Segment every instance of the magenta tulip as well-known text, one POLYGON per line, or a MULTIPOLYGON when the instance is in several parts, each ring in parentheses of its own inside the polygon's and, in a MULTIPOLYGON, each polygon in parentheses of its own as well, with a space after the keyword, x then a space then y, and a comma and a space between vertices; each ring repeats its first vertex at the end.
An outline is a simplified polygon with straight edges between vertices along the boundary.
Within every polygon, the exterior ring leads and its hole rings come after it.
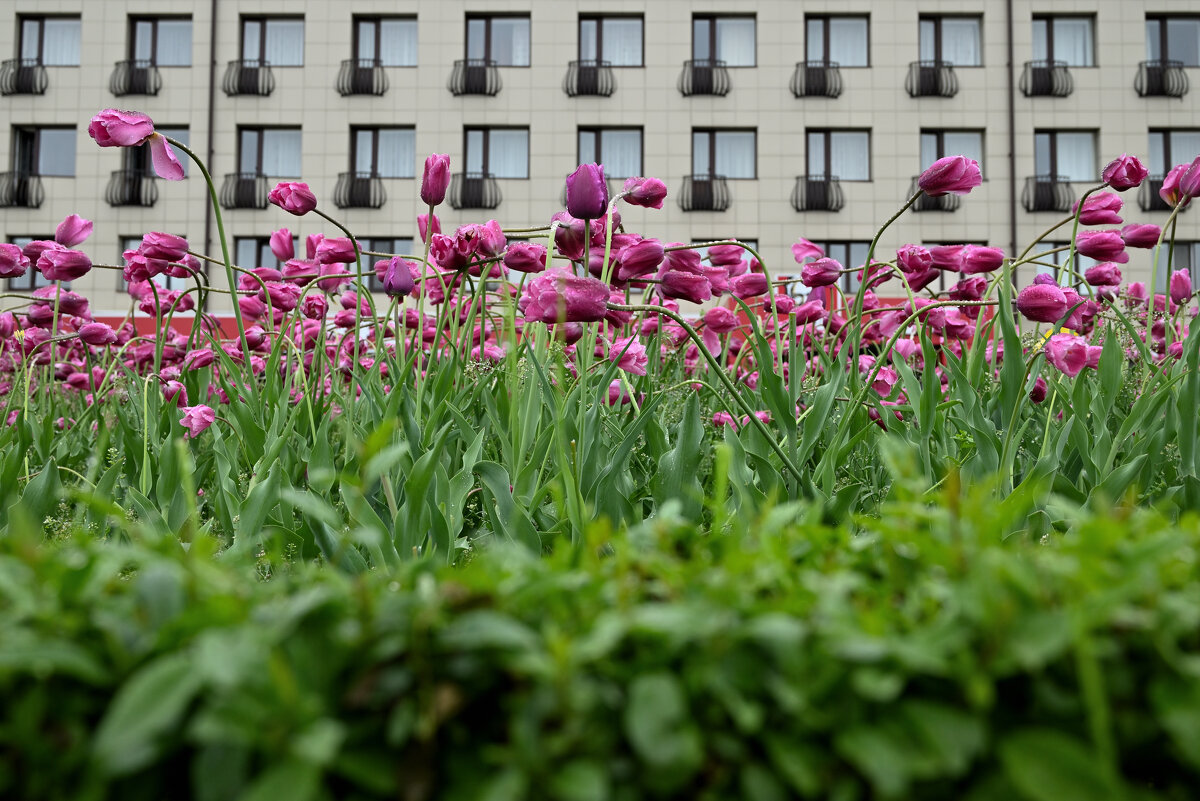
POLYGON ((707 257, 711 265, 715 265, 732 266, 741 263, 746 252, 740 245, 713 245, 707 249, 707 257))
POLYGON ((1123 206, 1123 202, 1119 196, 1110 192, 1100 192, 1090 195, 1083 203, 1082 211, 1077 201, 1072 208, 1072 214, 1078 212, 1080 224, 1087 225, 1112 224, 1120 224, 1124 220, 1118 215, 1123 206))
POLYGON ((448 154, 431 154, 425 161, 420 193, 421 200, 428 206, 437 206, 443 202, 450 182, 450 159, 448 154))
POLYGON ((355 261, 355 245, 348 237, 330 237, 322 240, 318 245, 316 251, 316 260, 322 264, 343 263, 355 261))
POLYGON ((762 273, 747 273, 733 278, 730 283, 732 292, 737 298, 746 299, 766 294, 769 290, 769 283, 766 275, 762 273))
POLYGON ((270 192, 268 196, 269 202, 296 216, 302 216, 317 207, 317 199, 306 183, 298 182, 279 182, 270 192))
POLYGON ((1089 355, 1087 341, 1082 337, 1070 333, 1060 332, 1051 336, 1045 344, 1043 350, 1049 363, 1069 377, 1074 378, 1088 365, 1089 355))
POLYGON ((150 117, 139 112, 122 111, 114 109, 105 109, 91 119, 88 130, 89 135, 102 147, 126 147, 139 145, 146 141, 154 132, 154 125, 150 117))
POLYGON ((738 320, 736 315, 728 309, 719 306, 708 310, 703 317, 703 322, 708 329, 718 334, 723 334, 732 331, 738 327, 738 320))
POLYGON ((660 274, 660 290, 665 297, 683 299, 695 303, 702 303, 712 298, 712 288, 708 278, 701 273, 695 273, 684 270, 668 269, 660 274))
POLYGON ((436 214, 420 214, 417 218, 418 230, 419 236, 422 242, 427 242, 427 235, 434 234, 440 234, 442 231, 440 220, 436 214), (430 220, 432 220, 432 230, 430 230, 430 220))
POLYGON ((576 276, 561 268, 554 268, 538 274, 530 281, 518 304, 527 322, 561 323, 566 322, 596 322, 605 318, 610 291, 607 285, 594 278, 576 276))
POLYGON ((269 244, 271 250, 274 256, 282 263, 294 258, 294 242, 293 237, 289 229, 285 227, 275 231, 270 235, 269 244))
POLYGON ((1118 265, 1108 262, 1093 265, 1085 271, 1085 279, 1089 285, 1096 287, 1103 286, 1120 286, 1122 279, 1122 275, 1118 265))
POLYGON ((1053 323, 1065 316, 1068 310, 1067 298, 1062 289, 1056 285, 1050 284, 1034 284, 1023 288, 1018 294, 1016 306, 1019 312, 1028 319, 1035 322, 1053 323))
POLYGON ((913 244, 905 244, 897 250, 897 266, 903 273, 914 273, 926 270, 932 267, 932 255, 927 248, 913 244))
POLYGON ((164 136, 156 132, 151 135, 147 143, 150 151, 153 167, 157 175, 167 180, 182 180, 185 176, 184 170, 164 136))
POLYGON ((117 339, 115 331, 106 324, 98 322, 92 322, 81 326, 78 330, 79 337, 82 341, 91 346, 103 346, 114 344, 117 339))
POLYGON ((933 268, 949 272, 962 272, 966 253, 966 246, 960 245, 943 245, 930 248, 931 264, 933 268))
POLYGON ((811 288, 834 285, 838 282, 843 268, 841 264, 832 258, 819 258, 805 265, 801 272, 801 283, 811 288))
POLYGON ((1193 198, 1200 195, 1200 156, 1197 156, 1180 176, 1179 183, 1179 191, 1181 196, 1187 198, 1193 198))
POLYGON ((1172 273, 1169 283, 1169 294, 1172 301, 1178 304, 1184 304, 1189 300, 1192 294, 1192 284, 1190 273, 1186 270, 1177 270, 1172 273))
POLYGON ((662 264, 665 258, 664 245, 656 238, 647 238, 626 246, 618 254, 618 260, 617 279, 623 282, 651 274, 662 264))
POLYGON ((56 228, 55 241, 67 248, 72 248, 86 240, 91 234, 93 230, 93 222, 83 218, 76 214, 71 214, 62 221, 56 228))
POLYGON ((1168 205, 1174 207, 1188 199, 1180 190, 1180 180, 1190 167, 1190 164, 1181 164, 1173 167, 1164 178, 1159 191, 1160 198, 1168 205))
POLYGON ((1116 191, 1124 191, 1139 186, 1148 175, 1148 170, 1138 158, 1123 154, 1108 164, 1102 172, 1101 179, 1116 191))
POLYGON ((11 278, 23 276, 31 265, 30 260, 18 246, 8 243, 0 243, 0 278, 11 278))
POLYGON ((215 410, 208 406, 203 404, 199 405, 182 407, 184 413, 180 422, 189 431, 185 436, 189 438, 197 437, 214 423, 216 418, 215 410))
POLYGON ((1161 232, 1161 227, 1151 224, 1131 224, 1124 227, 1120 234, 1123 241, 1127 247, 1144 248, 1152 248, 1157 245, 1161 232))
POLYGON ((1076 241, 1076 249, 1080 254, 1099 261, 1110 261, 1124 264, 1129 261, 1129 257, 1124 248, 1124 243, 1118 231, 1110 230, 1103 231, 1084 231, 1077 234, 1076 241))
POLYGON ((961 155, 942 158, 934 162, 918 179, 918 185, 925 194, 931 197, 941 196, 950 193, 962 195, 968 194, 972 188, 980 186, 982 182, 981 172, 978 163, 974 160, 961 155))
POLYGON ((66 249, 58 250, 47 249, 38 257, 37 268, 47 280, 56 281, 71 281, 80 278, 91 270, 92 262, 87 255, 79 251, 66 249))
POLYGON ((415 286, 413 275, 414 264, 406 259, 398 256, 375 264, 375 270, 380 279, 384 292, 391 297, 402 297, 411 293, 415 286))
POLYGON ((969 274, 976 274, 993 272, 1003 264, 1004 254, 1003 249, 973 245, 966 245, 962 252, 962 272, 969 274))
POLYGON ((615 362, 620 369, 631 374, 643 376, 647 375, 647 369, 649 362, 645 346, 634 337, 628 337, 615 340, 609 350, 608 357, 610 361, 615 362))
POLYGON ((547 251, 546 246, 540 244, 528 242, 513 242, 507 247, 503 259, 504 266, 511 270, 524 273, 539 273, 546 269, 547 259, 547 251))
POLYGON ((188 243, 185 238, 167 233, 157 232, 149 232, 143 237, 140 249, 145 258, 179 262, 187 255, 188 243))
POLYGON ((598 219, 606 213, 608 202, 608 192, 603 165, 594 163, 578 165, 576 170, 566 178, 567 212, 573 217, 584 220, 598 219))
POLYGON ((802 264, 806 258, 818 258, 824 256, 824 250, 813 242, 802 237, 790 247, 795 260, 798 264, 802 264))
POLYGON ((648 208, 661 209, 667 194, 667 187, 660 179, 652 177, 633 177, 626 179, 623 188, 624 200, 631 205, 648 208))

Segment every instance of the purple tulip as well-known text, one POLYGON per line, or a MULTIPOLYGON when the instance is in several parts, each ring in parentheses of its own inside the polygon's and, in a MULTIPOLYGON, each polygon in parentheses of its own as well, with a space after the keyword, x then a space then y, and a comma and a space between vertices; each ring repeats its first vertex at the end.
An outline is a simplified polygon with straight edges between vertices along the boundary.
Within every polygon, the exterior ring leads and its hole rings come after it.
POLYGON ((81 326, 78 330, 79 337, 82 341, 91 346, 104 346, 115 343, 117 339, 115 331, 111 327, 106 324, 98 322, 92 322, 81 326))
POLYGON ((167 261, 179 262, 187 255, 188 243, 185 238, 163 232, 148 232, 143 238, 139 249, 146 258, 167 261))
POLYGON ((1068 310, 1067 298, 1062 289, 1056 285, 1050 284, 1034 284, 1023 288, 1018 294, 1016 306, 1019 312, 1028 319, 1035 322, 1053 323, 1065 316, 1068 310))
POLYGON ((653 273, 663 262, 665 258, 664 245, 656 238, 647 238, 626 246, 618 254, 617 280, 624 282, 653 273))
POLYGON ((1160 226, 1151 224, 1131 224, 1124 227, 1120 234, 1123 241, 1127 247, 1144 248, 1152 248, 1157 245, 1161 232, 1160 226))
POLYGON ((832 258, 819 258, 805 265, 801 272, 801 283, 811 288, 834 285, 838 282, 843 268, 841 264, 832 258))
POLYGON ((22 252, 21 248, 9 243, 0 243, 0 278, 12 278, 24 275, 30 266, 30 259, 22 252))
POLYGON ((1123 206, 1123 202, 1119 196, 1110 192, 1099 192, 1091 195, 1083 202, 1083 206, 1081 211, 1077 201, 1072 208, 1072 214, 1078 212, 1080 225, 1120 224, 1124 220, 1118 215, 1123 206))
POLYGON ((1105 286, 1120 286, 1122 279, 1122 275, 1118 266, 1110 262, 1106 262, 1092 266, 1085 271, 1085 279, 1089 285, 1096 287, 1105 286))
POLYGON ((566 178, 567 212, 573 217, 583 220, 598 219, 606 213, 608 202, 608 192, 603 165, 594 163, 580 165, 573 173, 566 178))
POLYGON ((1140 160, 1127 154, 1123 154, 1108 164, 1102 172, 1101 179, 1116 191, 1124 191, 1139 186, 1148 175, 1148 170, 1140 160))
POLYGON ((391 297, 402 297, 411 293, 415 286, 413 275, 413 263, 399 256, 376 263, 375 270, 380 279, 384 292, 391 297))
POLYGON ((154 132, 154 125, 150 117, 139 112, 121 111, 114 109, 105 109, 91 119, 88 130, 89 135, 102 147, 126 147, 139 145, 146 141, 154 132))
POLYGON ((269 202, 294 215, 302 216, 317 207, 317 199, 306 183, 298 182, 280 182, 270 192, 268 196, 269 202))
POLYGON ((1076 249, 1080 254, 1099 261, 1110 261, 1124 264, 1129 261, 1129 257, 1124 248, 1124 243, 1118 231, 1108 230, 1104 231, 1084 231, 1077 234, 1076 241, 1076 249))
POLYGON ((93 230, 93 222, 83 218, 76 214, 71 214, 62 221, 56 228, 55 241, 67 248, 72 248, 86 240, 91 234, 93 230))
POLYGON ((527 285, 524 293, 517 303, 527 322, 562 323, 598 322, 606 316, 606 307, 610 294, 608 286, 595 278, 576 276, 561 268, 554 268, 538 274, 527 285))
POLYGON ((428 156, 425 162, 420 192, 421 201, 430 207, 440 205, 444 200, 450 181, 450 158, 448 154, 435 154, 428 156))
POLYGON ((1169 283, 1169 293, 1171 300, 1178 304, 1184 304, 1189 300, 1192 294, 1192 283, 1190 275, 1187 270, 1177 270, 1172 273, 1169 283))
POLYGON ((37 268, 48 281, 71 281, 80 278, 91 270, 92 263, 89 257, 82 252, 74 250, 64 249, 59 250, 47 249, 38 257, 37 268))
POLYGON ((918 179, 918 185, 930 198, 950 193, 962 195, 968 194, 972 188, 980 186, 982 182, 981 172, 978 163, 974 160, 961 155, 942 158, 934 162, 918 179))
POLYGON ((625 181, 623 189, 625 201, 631 205, 660 210, 667 195, 667 188, 664 182, 654 177, 630 177, 625 181))
POLYGON ((973 245, 966 245, 962 252, 962 272, 970 274, 976 274, 993 272, 1003 264, 1004 254, 1003 249, 973 245))

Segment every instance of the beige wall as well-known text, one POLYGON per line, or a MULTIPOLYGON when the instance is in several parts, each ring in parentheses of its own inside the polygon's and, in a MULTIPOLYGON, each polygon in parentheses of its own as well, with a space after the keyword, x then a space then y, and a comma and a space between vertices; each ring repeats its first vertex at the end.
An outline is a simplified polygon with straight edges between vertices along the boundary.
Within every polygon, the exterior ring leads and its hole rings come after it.
MULTIPOLYGON (((463 125, 530 125, 531 179, 500 181, 505 200, 493 215, 508 227, 545 222, 558 207, 563 177, 575 167, 577 125, 644 126, 644 171, 665 180, 671 193, 663 211, 624 210, 627 227, 671 242, 729 236, 758 239, 768 266, 785 273, 793 264, 788 247, 799 235, 814 240, 865 240, 903 203, 918 165, 921 128, 985 129, 985 182, 953 213, 905 214, 880 244, 885 255, 904 242, 981 241, 1010 248, 1010 182, 1033 174, 1033 128, 1098 129, 1097 168, 1123 151, 1146 156, 1149 127, 1200 127, 1200 70, 1188 70, 1194 88, 1183 99, 1139 98, 1132 87, 1137 62, 1145 59, 1144 18, 1147 12, 1196 10, 1194 3, 1168 0, 1059 0, 1053 12, 1096 14, 1096 68, 1072 69, 1075 91, 1069 98, 1025 98, 1015 88, 1021 65, 1031 57, 1031 14, 1049 4, 1013 0, 1015 176, 1010 174, 1006 3, 1001 0, 696 0, 690 3, 607 0, 605 13, 645 12, 645 68, 616 70, 617 91, 609 98, 565 96, 561 85, 569 61, 577 57, 577 16, 601 7, 576 0, 355 0, 297 3, 292 0, 220 0, 218 17, 213 176, 235 171, 237 125, 301 124, 303 131, 303 172, 324 206, 362 236, 415 236, 421 159, 430 152, 449 152, 455 172, 463 168, 463 125), (464 14, 468 11, 531 11, 533 44, 531 68, 501 68, 503 90, 495 97, 454 97, 446 88, 453 61, 463 56, 464 14), (388 200, 380 210, 336 210, 331 199, 337 174, 349 168, 349 124, 416 125, 417 179, 384 180, 388 200), (701 126, 756 127, 758 134, 757 180, 729 182, 733 205, 725 213, 681 212, 676 199, 684 175, 691 172, 691 128, 701 126), (691 49, 690 14, 704 11, 757 14, 757 68, 730 69, 732 88, 727 97, 682 97, 675 83, 691 49), (340 97, 333 86, 340 61, 351 56, 351 14, 417 14, 419 27, 419 67, 387 69, 391 87, 385 96, 340 97), (909 98, 903 87, 908 64, 917 58, 918 13, 982 14, 984 29, 984 67, 958 69, 960 92, 953 98, 909 98), (787 84, 804 51, 804 13, 870 14, 870 68, 842 70, 844 92, 837 99, 793 97, 787 84), (276 91, 269 97, 226 97, 218 88, 226 63, 238 57, 238 19, 241 14, 297 14, 305 13, 305 66, 275 69, 276 91), (870 128, 872 182, 843 183, 846 205, 840 212, 796 212, 788 202, 796 176, 805 173, 805 128, 870 128)), ((204 239, 206 193, 197 173, 182 183, 159 182, 159 202, 152 208, 111 208, 102 199, 108 176, 122 165, 117 149, 100 150, 86 135, 87 121, 98 109, 115 106, 143 110, 164 126, 189 125, 192 148, 206 152, 210 3, 190 0, 0 0, 0 55, 16 53, 16 14, 82 13, 82 68, 49 68, 50 87, 45 95, 0 97, 0 108, 9 124, 77 124, 77 177, 45 179, 46 201, 40 209, 0 209, 0 235, 47 234, 72 211, 96 220, 96 232, 84 247, 98 261, 115 261, 120 237, 157 229, 185 234, 197 245, 204 239), (107 89, 113 64, 125 55, 128 15, 192 14, 193 68, 165 68, 159 96, 114 98, 107 89)), ((264 235, 285 224, 301 234, 330 230, 314 218, 298 219, 273 208, 224 212, 229 236, 264 235)), ((113 274, 97 272, 76 283, 98 310, 124 308, 113 274)), ((1058 217, 1051 213, 1028 213, 1017 206, 1017 242, 1026 243, 1058 217)), ((1125 194, 1127 221, 1163 222, 1164 213, 1141 213, 1131 192, 1125 194)), ((441 208, 444 228, 482 219, 484 214, 441 208)), ((1137 252, 1126 277, 1144 277, 1149 261, 1137 252)), ((0 132, 0 163, 10 164, 11 135, 0 132)), ((1180 235, 1200 239, 1189 218, 1180 235)))

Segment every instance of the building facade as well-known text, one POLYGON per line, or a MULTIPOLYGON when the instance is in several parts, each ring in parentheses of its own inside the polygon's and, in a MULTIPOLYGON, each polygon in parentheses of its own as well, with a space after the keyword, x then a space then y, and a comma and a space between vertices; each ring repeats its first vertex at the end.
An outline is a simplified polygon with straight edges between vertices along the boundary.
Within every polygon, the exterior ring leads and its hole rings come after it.
MULTIPOLYGON (((0 234, 8 241, 48 237, 64 216, 75 212, 95 221, 95 234, 83 247, 95 261, 120 264, 120 252, 148 230, 172 231, 219 259, 217 229, 201 177, 193 165, 182 183, 156 180, 141 150, 99 149, 86 133, 89 117, 107 106, 139 110, 206 159, 215 181, 234 258, 244 266, 275 263, 265 239, 283 225, 297 234, 335 233, 317 217, 293 218, 266 204, 265 193, 278 179, 307 180, 325 208, 375 251, 414 252, 421 162, 429 152, 449 152, 454 176, 448 204, 439 210, 443 228, 494 218, 508 228, 542 224, 563 207, 563 179, 580 161, 602 161, 616 189, 628 174, 664 179, 670 192, 663 211, 622 208, 627 228, 671 242, 733 237, 755 243, 774 272, 795 272, 789 245, 803 235, 849 266, 859 265, 877 228, 913 194, 915 177, 938 156, 964 153, 980 160, 985 182, 969 196, 924 199, 896 222, 879 244, 883 255, 904 243, 978 243, 1018 250, 1068 213, 1074 196, 1096 182, 1104 163, 1125 151, 1143 158, 1155 177, 1200 151, 1200 15, 1194 0, 668 0, 662 2, 549 0, 170 0, 0 0, 0 105, 7 130, 0 133, 0 234)), ((96 270, 74 284, 100 312, 126 309, 119 272, 96 270)), ((1125 195, 1124 221, 1163 223, 1168 215, 1151 183, 1125 195)), ((1176 259, 1200 269, 1200 232, 1185 213, 1176 259)), ((1125 277, 1148 280, 1149 260, 1136 254, 1125 277)))

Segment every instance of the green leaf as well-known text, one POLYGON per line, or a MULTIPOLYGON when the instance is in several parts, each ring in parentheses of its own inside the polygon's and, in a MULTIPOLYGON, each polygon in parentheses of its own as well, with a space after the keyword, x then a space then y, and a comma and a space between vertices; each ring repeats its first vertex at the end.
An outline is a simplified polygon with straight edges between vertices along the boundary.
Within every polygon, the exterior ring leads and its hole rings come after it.
POLYGON ((659 782, 665 787, 678 787, 690 779, 701 766, 704 754, 700 734, 691 720, 684 693, 677 678, 668 672, 639 675, 630 685, 629 696, 624 715, 624 731, 635 753, 645 762, 659 782))
POLYGON ((1105 777, 1099 757, 1073 737, 1058 731, 1047 729, 1026 729, 1006 737, 1000 744, 999 753, 1001 762, 1010 781, 1028 801, 1117 801, 1123 796, 1112 782, 1105 777))
POLYGON ((295 759, 290 759, 275 764, 265 770, 240 797, 239 801, 281 801, 285 798, 289 801, 310 801, 316 797, 320 787, 321 770, 311 763, 295 759))

